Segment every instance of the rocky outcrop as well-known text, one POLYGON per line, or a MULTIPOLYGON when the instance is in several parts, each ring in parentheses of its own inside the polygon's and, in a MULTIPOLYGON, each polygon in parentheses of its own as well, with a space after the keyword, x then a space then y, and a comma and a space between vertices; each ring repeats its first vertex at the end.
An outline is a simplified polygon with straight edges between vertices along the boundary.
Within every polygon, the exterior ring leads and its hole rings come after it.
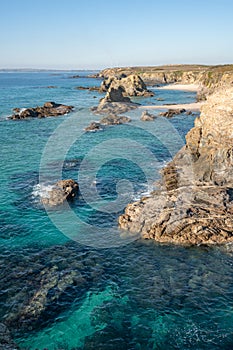
POLYGON ((94 122, 89 123, 91 124, 85 128, 85 131, 88 132, 94 132, 103 130, 103 128, 102 128, 100 123, 98 122, 92 121, 94 122))
POLYGON ((186 112, 186 110, 184 109, 168 109, 168 111, 162 112, 158 115, 168 118, 172 118, 173 116, 181 114, 186 112))
POLYGON ((131 121, 131 118, 124 116, 120 116, 113 114, 109 114, 109 115, 101 119, 100 123, 103 125, 117 125, 127 123, 131 121))
POLYGON ((93 132, 102 130, 106 127, 104 126, 117 125, 118 125, 130 122, 131 120, 131 118, 124 116, 119 116, 115 114, 110 114, 100 120, 100 122, 91 122, 89 126, 85 128, 85 131, 89 132, 93 132))
POLYGON ((128 97, 124 97, 123 94, 123 89, 120 87, 116 88, 114 87, 110 87, 106 94, 104 98, 100 100, 98 107, 94 107, 91 109, 94 113, 99 114, 121 114, 133 109, 137 108, 137 104, 131 102, 131 101, 128 97))
POLYGON ((110 87, 111 87, 117 90, 120 87, 124 96, 142 96, 147 97, 152 96, 155 94, 151 91, 147 90, 146 84, 144 82, 139 75, 133 74, 126 76, 124 74, 119 76, 114 75, 109 77, 102 82, 101 87, 101 91, 105 92, 109 91, 110 87))
POLYGON ((72 111, 74 107, 61 104, 58 104, 54 102, 47 102, 42 106, 40 107, 28 108, 19 109, 21 108, 16 108, 12 111, 14 111, 13 115, 9 117, 9 119, 18 120, 20 120, 32 118, 41 118, 59 116, 64 115, 71 112, 72 111))
POLYGON ((155 115, 151 114, 147 111, 143 111, 143 112, 140 118, 142 121, 153 121, 156 117, 155 115))
POLYGON ((67 179, 69 180, 61 180, 55 183, 55 184, 48 193, 49 194, 45 197, 41 197, 41 202, 46 205, 52 206, 61 205, 64 201, 73 199, 76 195, 78 191, 79 185, 78 187, 78 183, 71 179, 67 179))
POLYGON ((172 161, 162 171, 162 181, 157 192, 152 193, 150 197, 128 205, 123 215, 119 219, 120 228, 140 232, 143 237, 153 239, 159 242, 163 242, 183 244, 213 244, 233 241, 233 135, 233 88, 219 90, 209 97, 206 104, 202 108, 201 116, 195 119, 195 127, 186 135, 186 145, 180 150, 172 161))
POLYGON ((151 85, 171 83, 192 84, 194 83, 209 89, 204 92, 208 95, 213 92, 216 87, 233 84, 233 65, 219 65, 215 66, 199 65, 166 65, 164 66, 140 67, 135 67, 109 68, 104 70, 99 73, 99 77, 106 79, 113 76, 122 76, 126 77, 130 75, 135 74, 139 75, 147 85, 151 85))

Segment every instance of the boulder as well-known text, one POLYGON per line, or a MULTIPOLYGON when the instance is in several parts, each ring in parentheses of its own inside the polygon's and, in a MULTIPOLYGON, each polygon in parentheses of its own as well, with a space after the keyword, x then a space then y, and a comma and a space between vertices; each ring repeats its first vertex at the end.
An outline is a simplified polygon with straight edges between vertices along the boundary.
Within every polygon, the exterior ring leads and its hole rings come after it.
POLYGON ((186 112, 186 110, 184 109, 168 109, 168 111, 162 112, 158 115, 163 116, 168 118, 172 118, 173 116, 181 114, 186 112))
POLYGON ((143 121, 152 121, 157 117, 155 116, 154 115, 149 113, 148 111, 144 111, 141 116, 140 119, 143 121))
POLYGON ((48 192, 48 196, 46 197, 41 198, 42 203, 46 205, 52 206, 61 205, 64 201, 73 199, 76 195, 78 191, 79 188, 78 183, 71 179, 67 179, 69 180, 61 180, 55 183, 51 190, 49 191, 48 192))
POLYGON ((64 105, 62 104, 58 104, 54 102, 47 102, 42 106, 40 106, 32 108, 25 108, 19 109, 21 108, 16 108, 12 111, 14 111, 13 115, 9 117, 9 119, 16 120, 21 120, 31 118, 42 118, 47 117, 64 115, 69 113, 73 110, 73 106, 64 105))
POLYGON ((89 126, 85 128, 85 131, 90 132, 94 132, 103 130, 100 123, 96 122, 92 121, 94 122, 91 122, 89 126))

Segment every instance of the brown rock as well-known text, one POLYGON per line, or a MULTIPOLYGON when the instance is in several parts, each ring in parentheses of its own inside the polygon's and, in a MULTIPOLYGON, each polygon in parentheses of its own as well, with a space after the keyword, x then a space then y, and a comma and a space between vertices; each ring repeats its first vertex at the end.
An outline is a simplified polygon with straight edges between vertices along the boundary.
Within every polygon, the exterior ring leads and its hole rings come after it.
POLYGON ((133 74, 132 74, 128 76, 123 75, 117 76, 112 76, 104 80, 101 85, 101 91, 105 92, 109 90, 110 87, 115 87, 113 88, 117 89, 121 86, 123 93, 124 96, 142 96, 147 97, 152 96, 155 94, 151 91, 147 90, 147 88, 145 84, 139 75, 133 74))
POLYGON ((181 244, 221 244, 227 242, 233 242, 233 156, 232 148, 233 140, 233 88, 219 90, 208 98, 207 102, 202 108, 201 116, 195 119, 195 126, 186 136, 186 145, 177 154, 174 158, 162 171, 162 181, 159 191, 151 195, 149 199, 130 204, 126 207, 125 212, 119 219, 120 228, 140 232, 143 237, 161 242, 181 244))
POLYGON ((58 104, 54 102, 46 102, 43 106, 39 107, 29 108, 24 109, 26 108, 21 109, 17 108, 13 109, 14 113, 13 115, 9 117, 9 119, 18 120, 26 119, 31 118, 40 118, 63 115, 69 113, 73 110, 74 107, 61 104, 58 104))
POLYGON ((168 111, 164 112, 162 112, 158 115, 163 116, 169 118, 170 118, 176 115, 181 114, 187 111, 184 109, 168 109, 168 111))
POLYGON ((59 205, 63 203, 64 201, 69 200, 75 197, 77 193, 79 188, 78 183, 71 179, 67 179, 69 180, 61 180, 57 182, 49 192, 48 194, 48 198, 41 198, 42 203, 46 205, 53 206, 59 205))
POLYGON ((89 132, 93 132, 103 130, 100 123, 96 122, 91 122, 89 126, 85 128, 85 131, 89 132))
POLYGON ((128 117, 124 116, 120 116, 113 114, 109 114, 109 115, 101 119, 100 123, 104 125, 117 125, 130 122, 132 120, 128 117))
POLYGON ((148 111, 144 111, 141 116, 140 119, 143 121, 152 121, 157 117, 155 116, 154 115, 149 113, 148 111))

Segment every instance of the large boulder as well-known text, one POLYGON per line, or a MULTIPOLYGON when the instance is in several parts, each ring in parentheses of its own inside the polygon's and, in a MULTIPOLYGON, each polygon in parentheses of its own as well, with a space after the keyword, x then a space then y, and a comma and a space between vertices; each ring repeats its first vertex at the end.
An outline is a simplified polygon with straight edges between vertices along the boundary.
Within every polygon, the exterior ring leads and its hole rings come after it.
POLYGON ((201 116, 195 119, 195 126, 186 137, 186 144, 163 170, 162 175, 162 181, 157 192, 151 194, 151 197, 128 205, 124 213, 119 219, 120 227, 132 231, 140 232, 144 238, 150 238, 160 242, 184 244, 211 244, 233 242, 233 154, 232 150, 233 138, 233 88, 219 90, 208 98, 207 103, 202 107, 201 116))
POLYGON ((73 199, 76 195, 78 191, 79 188, 78 183, 71 179, 67 179, 69 180, 61 180, 55 183, 52 187, 48 193, 46 197, 42 197, 41 200, 43 204, 51 206, 61 205, 64 201, 73 199))
POLYGON ((58 104, 54 102, 47 102, 42 106, 40 106, 32 108, 25 108, 19 109, 21 108, 16 108, 12 111, 15 113, 8 118, 10 119, 17 120, 21 120, 31 118, 42 118, 54 116, 59 116, 64 115, 69 113, 73 110, 73 106, 64 105, 62 104, 58 104))

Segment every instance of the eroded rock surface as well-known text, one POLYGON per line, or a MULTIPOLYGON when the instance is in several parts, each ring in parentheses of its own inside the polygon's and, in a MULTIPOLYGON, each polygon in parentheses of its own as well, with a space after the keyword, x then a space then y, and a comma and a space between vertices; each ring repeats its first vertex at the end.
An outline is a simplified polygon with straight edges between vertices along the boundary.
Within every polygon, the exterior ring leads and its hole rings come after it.
POLYGON ((21 120, 31 118, 41 118, 64 115, 71 112, 72 111, 74 107, 61 104, 58 104, 54 102, 47 102, 42 106, 31 108, 27 108, 19 109, 21 108, 16 108, 12 111, 14 111, 13 115, 10 116, 9 119, 17 120, 21 120))
POLYGON ((233 242, 233 120, 233 88, 222 89, 209 96, 206 104, 202 107, 201 116, 195 119, 195 127, 186 135, 186 144, 163 170, 162 179, 159 190, 148 198, 128 205, 124 213, 119 219, 119 224, 121 228, 142 233, 143 238, 150 238, 160 242, 165 242, 183 244, 211 244, 229 242, 233 242))

